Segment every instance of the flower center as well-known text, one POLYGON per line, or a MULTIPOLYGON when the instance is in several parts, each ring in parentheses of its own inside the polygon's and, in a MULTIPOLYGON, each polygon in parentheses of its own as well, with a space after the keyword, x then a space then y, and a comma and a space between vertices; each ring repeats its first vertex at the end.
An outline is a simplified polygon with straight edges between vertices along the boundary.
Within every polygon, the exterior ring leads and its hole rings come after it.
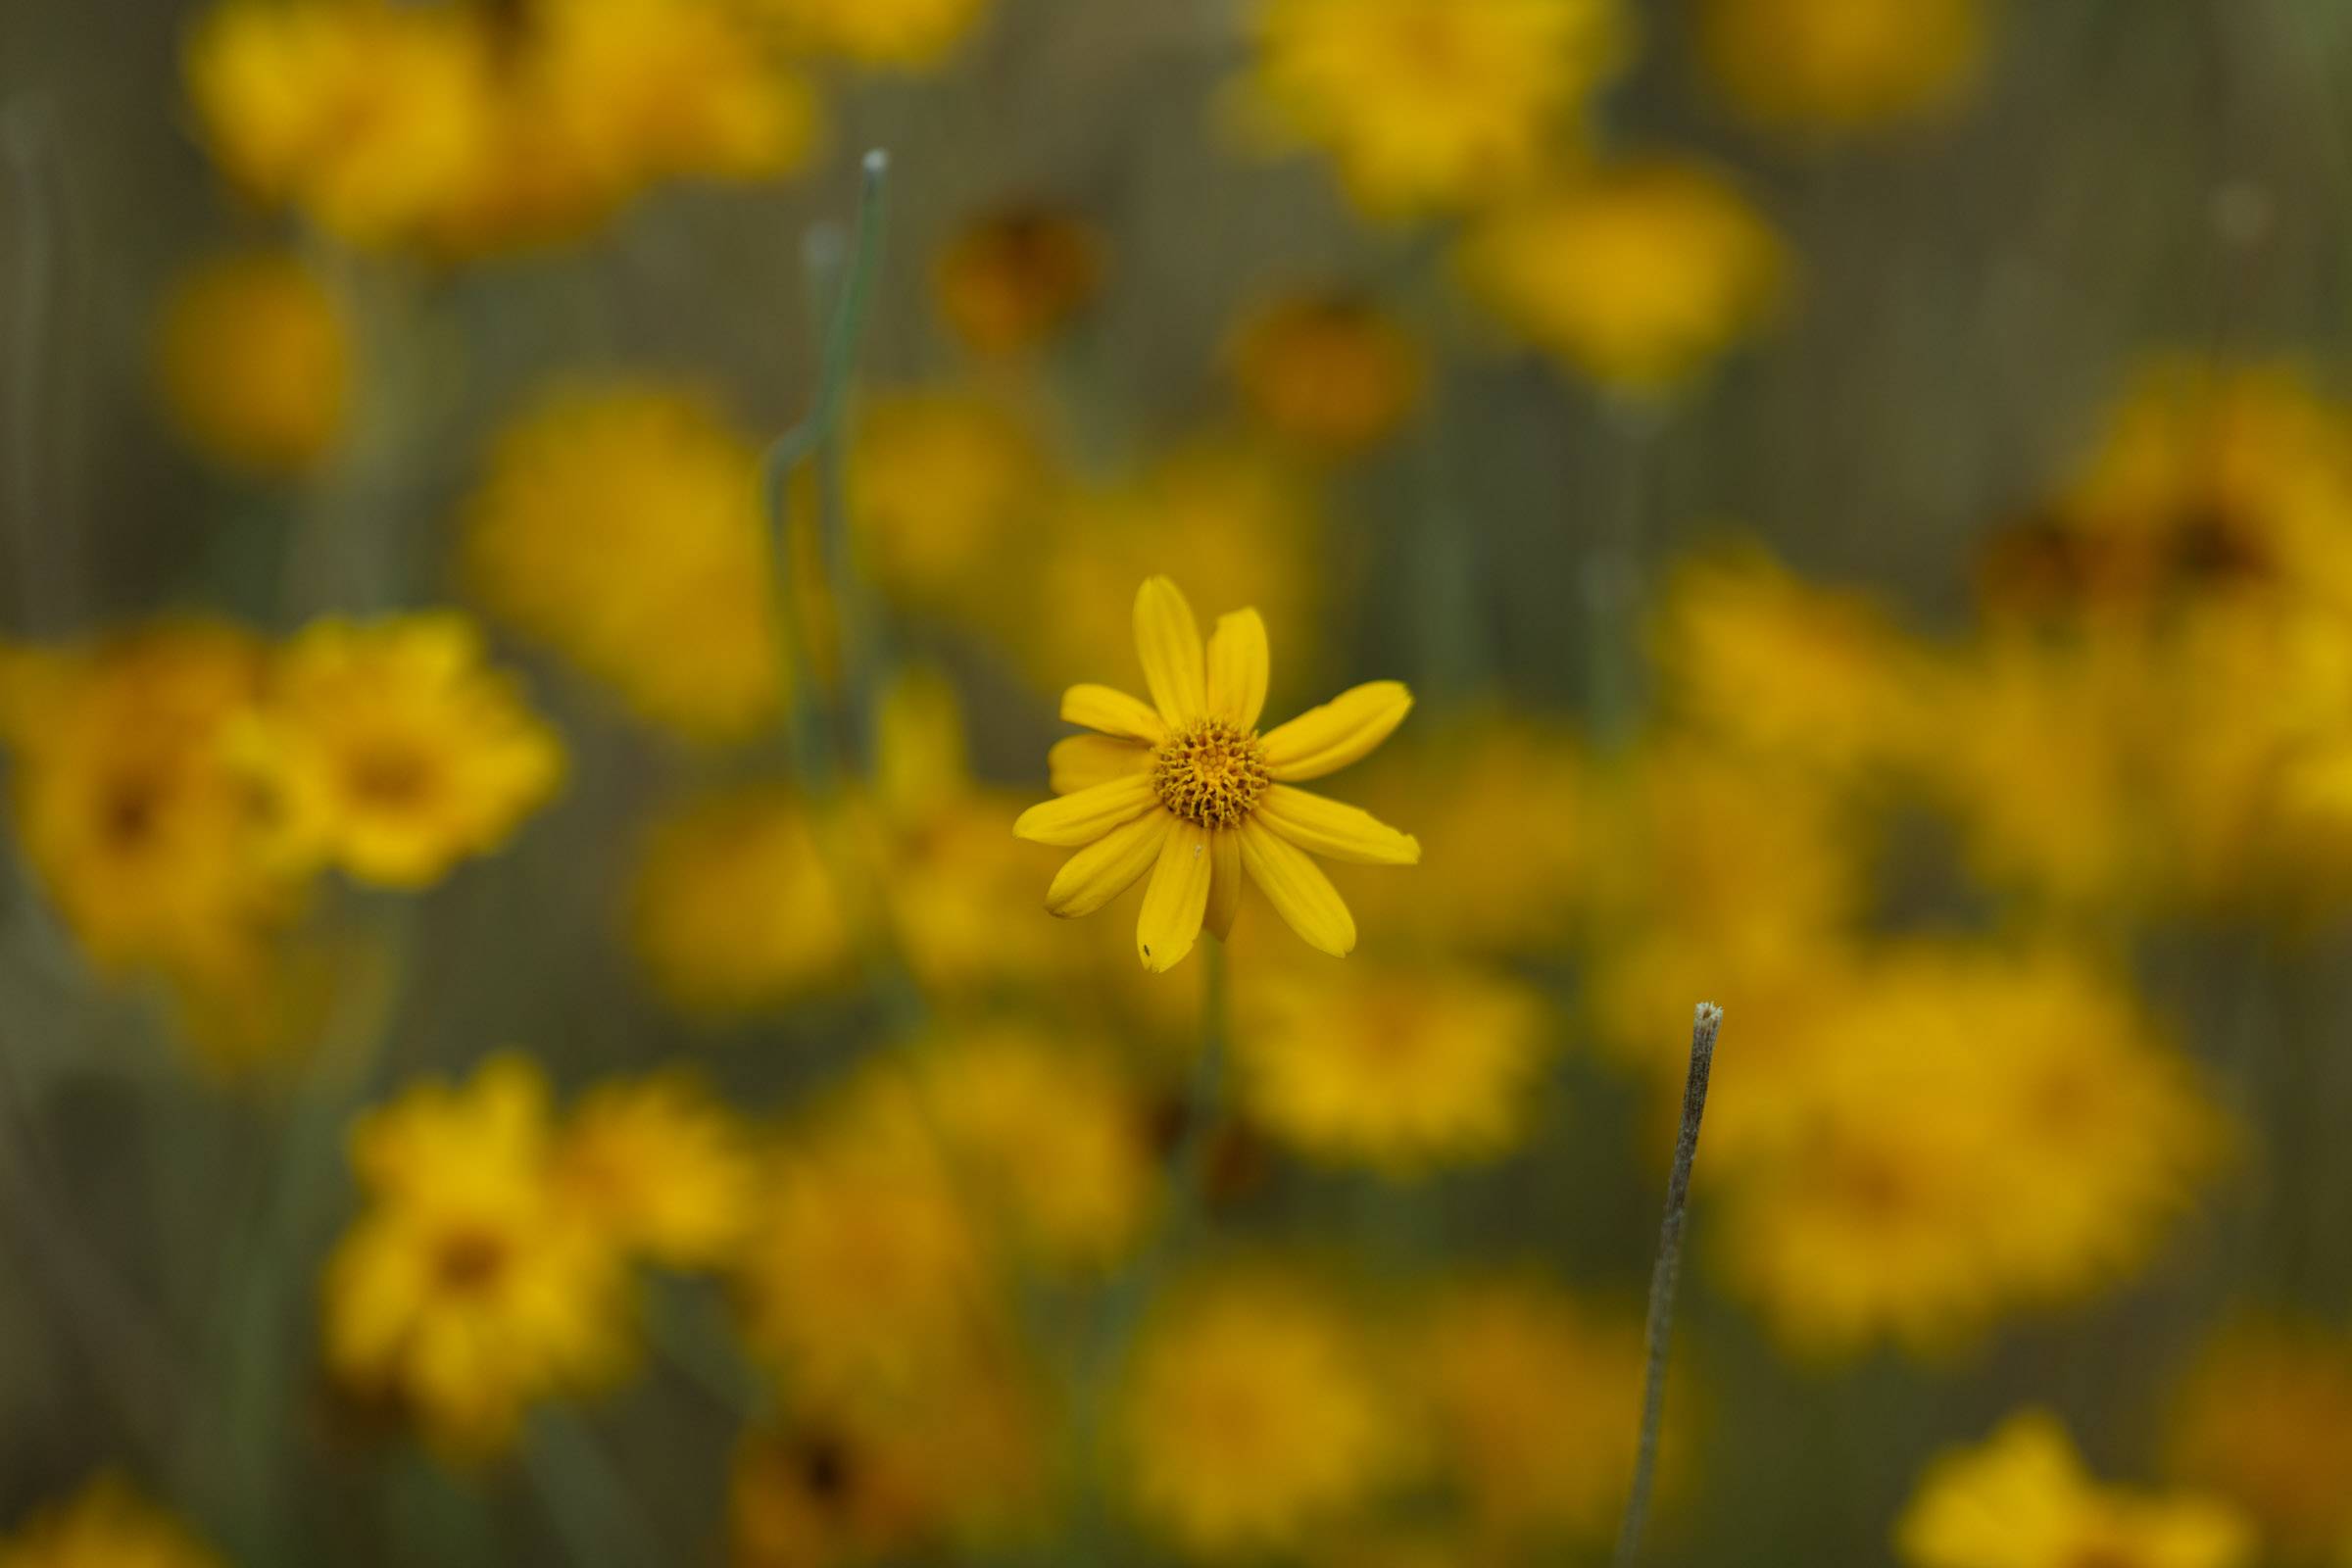
POLYGON ((1206 827, 1234 827, 1247 817, 1271 782, 1256 732, 1243 732, 1221 719, 1205 719, 1181 730, 1157 748, 1153 763, 1153 781, 1161 804, 1178 816, 1206 827))

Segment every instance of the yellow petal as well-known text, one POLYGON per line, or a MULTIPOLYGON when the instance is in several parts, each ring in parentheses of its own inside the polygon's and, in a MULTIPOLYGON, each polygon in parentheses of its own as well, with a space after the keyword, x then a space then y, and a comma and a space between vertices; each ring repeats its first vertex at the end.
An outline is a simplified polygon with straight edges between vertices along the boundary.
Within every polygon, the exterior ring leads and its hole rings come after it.
POLYGON ((1034 842, 1064 847, 1088 845, 1158 804, 1149 776, 1140 773, 1073 793, 1024 810, 1014 824, 1014 836, 1034 842))
POLYGON ((1404 865, 1419 863, 1422 851, 1416 839, 1382 822, 1363 809, 1282 784, 1272 785, 1253 809, 1257 817, 1283 838, 1306 852, 1344 861, 1368 864, 1404 865))
POLYGON ((1262 618, 1254 609, 1248 609, 1219 617, 1206 649, 1206 700, 1209 713, 1247 731, 1254 728, 1262 714, 1269 678, 1270 665, 1267 635, 1262 618))
POLYGON ((1250 876, 1264 893, 1287 924, 1313 948, 1337 957, 1348 954, 1355 945, 1356 933, 1352 916, 1326 875, 1305 854, 1252 818, 1245 821, 1239 830, 1243 862, 1250 876))
POLYGON ((1204 927, 1221 941, 1228 939, 1240 906, 1243 874, 1239 834, 1232 830, 1211 830, 1209 839, 1212 875, 1208 902, 1204 916, 1204 927))
POLYGON ((1395 730, 1412 707, 1412 695, 1400 682, 1385 681, 1362 684, 1278 727, 1263 738, 1265 763, 1275 778, 1295 782, 1315 778, 1342 768, 1368 754, 1395 730))
POLYGON ((1049 752, 1050 784, 1054 793, 1063 795, 1117 780, 1151 766, 1152 750, 1138 743, 1101 735, 1070 736, 1054 744, 1049 752))
POLYGON ((1055 875, 1047 895, 1047 909, 1057 917, 1075 917, 1095 912, 1127 889, 1152 865, 1177 819, 1164 812, 1151 812, 1115 829, 1070 858, 1055 875))
POLYGON ((1208 829, 1179 820, 1164 841, 1146 891, 1137 930, 1138 952, 1145 967, 1155 972, 1166 971, 1190 953, 1200 933, 1213 873, 1208 829))
POLYGON ((1063 719, 1108 735, 1153 744, 1166 738, 1167 727, 1150 706, 1130 695, 1101 684, 1082 684, 1070 687, 1064 694, 1060 710, 1063 719))
POLYGON ((1153 702, 1168 726, 1177 728, 1202 717, 1206 711, 1203 648, 1191 608, 1176 585, 1166 576, 1155 576, 1143 583, 1135 604, 1134 620, 1138 651, 1153 702))

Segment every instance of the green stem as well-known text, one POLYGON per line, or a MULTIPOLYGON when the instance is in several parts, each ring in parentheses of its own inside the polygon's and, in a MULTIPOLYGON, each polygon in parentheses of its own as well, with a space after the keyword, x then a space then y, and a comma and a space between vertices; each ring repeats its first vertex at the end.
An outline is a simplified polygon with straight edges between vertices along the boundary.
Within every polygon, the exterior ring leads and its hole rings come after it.
POLYGON ((1651 1282, 1645 1339, 1647 1359, 1642 1415, 1633 1475, 1613 1561, 1616 1568, 1629 1568, 1637 1560, 1649 1507, 1664 1409, 1664 1395, 1674 1301, 1678 1284, 1688 1197, 1716 1041, 1723 1015, 1720 1006, 1701 1003, 1695 1009, 1681 1124, 1670 1177, 1665 1214, 1651 1282))

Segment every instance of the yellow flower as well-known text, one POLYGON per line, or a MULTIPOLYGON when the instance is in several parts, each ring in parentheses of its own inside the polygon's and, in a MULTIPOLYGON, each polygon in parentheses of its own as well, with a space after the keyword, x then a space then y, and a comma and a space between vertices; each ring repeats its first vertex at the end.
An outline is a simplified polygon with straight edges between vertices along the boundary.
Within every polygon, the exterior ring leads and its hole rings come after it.
POLYGON ((1314 1285, 1280 1274, 1255 1270, 1195 1284, 1161 1308, 1139 1342, 1124 1389, 1123 1428, 1133 1503, 1147 1522, 1198 1556, 1289 1553, 1320 1539, 1363 1509, 1409 1460, 1409 1447, 1385 1371, 1366 1333, 1314 1285))
POLYGON ((980 355, 1004 356, 1030 349, 1057 333, 1099 294, 1105 264, 1105 244, 1098 231, 1072 215, 1044 207, 1014 207, 983 215, 964 223, 942 250, 934 269, 935 297, 944 319, 962 345, 980 355))
POLYGON ((1788 266, 1781 239, 1731 183, 1702 165, 1660 158, 1622 162, 1552 185, 1477 222, 1462 243, 1457 262, 1469 290, 1513 331, 1607 388, 1639 398, 1658 398, 1690 381, 1779 305, 1788 266))
POLYGON ((773 19, 793 46, 815 53, 833 55, 867 69, 927 72, 939 69, 986 14, 991 0, 744 0, 751 8, 773 19))
POLYGON ((630 930, 634 947, 657 986, 673 1004, 713 1018, 752 1012, 832 985, 847 972, 853 953, 853 928, 816 835, 826 830, 795 793, 781 786, 749 786, 718 793, 692 803, 653 826, 641 855, 630 900, 630 930))
POLYGON ((1330 556, 1320 548, 1323 519, 1319 488, 1305 473, 1262 445, 1208 436, 1188 441, 1116 483, 1065 492, 1045 519, 1050 530, 1041 561, 999 588, 987 610, 987 627, 1018 655, 1034 679, 1053 686, 1071 668, 1093 668, 1124 657, 1134 638, 1129 587, 1169 560, 1183 560, 1194 579, 1213 583, 1228 599, 1255 605, 1271 623, 1298 630, 1298 657, 1315 655, 1312 626, 1331 588, 1330 556))
POLYGON ((606 1383, 626 1359, 624 1279, 618 1253, 568 1200, 552 1167, 553 1135, 544 1077, 519 1055, 487 1060, 465 1088, 423 1082, 356 1123, 350 1156, 370 1203, 335 1248, 324 1278, 325 1354, 330 1371, 356 1394, 390 1402, 413 1415, 435 1446, 460 1458, 481 1458, 507 1447, 529 1402, 606 1383))
POLYGON ((1035 435, 1018 416, 977 395, 943 387, 874 395, 858 408, 848 462, 850 505, 858 541, 878 580, 893 597, 917 610, 954 612, 971 619, 996 602, 1006 553, 1020 537, 1048 493, 1049 463, 1035 435))
POLYGON ((1740 1288, 1761 1303, 1787 1342, 1812 1354, 1848 1354, 1884 1338, 1929 1354, 1962 1346, 2005 1310, 2074 1301, 2144 1265, 2222 1151, 2226 1130, 2187 1067, 2153 1037, 2128 997, 2063 956, 2009 957, 1923 948, 1885 958, 1867 981, 1815 1015, 1803 1050, 1780 1067, 1767 1117, 1751 1116, 1720 1189, 1731 1205, 1717 1243, 1740 1288))
POLYGON ((1897 1554, 1909 1568, 2074 1568, 2090 1562, 2114 1568, 2236 1568, 2253 1560, 2253 1536, 2239 1516, 2218 1504, 2190 1496, 2149 1495, 2099 1485, 2086 1475, 2070 1440, 2056 1419, 2038 1410, 2014 1415, 1980 1447, 1947 1452, 1926 1470, 1894 1533, 1897 1554))
POLYGON ((2218 1336, 2200 1358, 2180 1395, 2169 1446, 2169 1470, 2182 1481, 2231 1501, 2259 1525, 2273 1554, 2286 1560, 2322 1562, 2352 1533, 2352 1493, 2344 1484, 2352 1472, 2352 1336, 2294 1326, 2241 1321, 2218 1336))
POLYGON ((167 410, 190 444, 224 464, 266 474, 300 473, 326 458, 344 430, 351 391, 353 351, 342 310, 318 275, 290 252, 256 252, 216 259, 182 278, 169 301, 157 339, 157 376, 167 410))
POLYGON ((934 1125, 956 1166, 1004 1217, 1017 1246, 1051 1263, 1084 1266, 1107 1264, 1130 1246, 1152 1208, 1157 1172, 1143 1097, 1097 1047, 1054 1041, 1033 1028, 1006 1024, 959 1032, 938 1040, 916 1058, 917 1081, 934 1125))
POLYGON ((642 716, 702 740, 737 740, 767 728, 780 709, 782 666, 770 558, 751 445, 697 396, 662 386, 621 386, 555 390, 510 426, 497 443, 488 476, 467 507, 464 552, 467 582, 493 612, 610 686, 642 716))
POLYGON ((1419 348, 1397 323, 1364 299, 1329 291, 1279 298, 1255 312, 1241 324, 1228 351, 1235 378, 1251 415, 1277 435, 1309 451, 1342 457, 1359 453, 1388 439, 1403 421, 1420 396, 1426 372, 1419 348))
POLYGON ((1541 997, 1507 978, 1449 968, 1336 973, 1286 966, 1271 973, 1244 975, 1233 1048, 1244 1106, 1274 1135, 1324 1161, 1370 1165, 1393 1177, 1420 1176, 1436 1166, 1494 1158, 1520 1141, 1544 1060, 1551 1019, 1541 997))
POLYGON ((1254 609, 1222 615, 1205 648, 1188 603, 1169 578, 1147 579, 1135 601, 1135 633, 1152 704, 1107 687, 1080 685, 1064 693, 1062 717, 1098 732, 1059 743, 1054 762, 1061 797, 1022 813, 1015 836, 1079 851, 1055 878, 1048 894, 1048 909, 1065 918, 1095 911, 1151 872, 1136 935, 1143 966, 1163 972, 1189 954, 1204 927, 1221 940, 1232 931, 1245 872, 1296 933, 1320 952, 1343 956, 1356 945, 1353 916, 1306 851, 1370 864, 1412 864, 1420 858, 1418 842, 1364 813, 1296 787, 1367 756, 1404 719, 1412 698, 1398 682, 1368 683, 1261 736, 1257 728, 1270 677, 1266 630, 1254 609))
POLYGON ((331 618, 311 624, 276 658, 257 723, 244 739, 282 814, 281 832, 298 862, 338 865, 359 881, 416 889, 438 881, 462 858, 493 852, 554 792, 562 776, 564 756, 555 735, 525 708, 512 679, 483 667, 481 640, 472 624, 457 614, 434 612, 359 624, 331 618))
POLYGON ((1331 156, 1349 197, 1374 216, 1404 217, 1482 204, 1525 181, 1546 162, 1561 135, 1580 133, 1583 103, 1622 63, 1626 26, 1615 0, 1257 0, 1250 26, 1256 58, 1239 103, 1251 138, 1273 149, 1307 146, 1331 156))
POLYGON ((296 889, 270 857, 270 823, 229 755, 229 738, 250 716, 261 694, 266 653, 252 636, 222 623, 182 620, 118 633, 88 647, 17 651, 0 656, 0 728, 13 754, 11 788, 19 839, 48 897, 96 965, 111 973, 149 968, 213 976, 246 972, 259 938, 291 912, 296 889))
POLYGON ((1701 732, 1777 761, 1848 771, 1883 763, 1921 745, 1935 746, 1942 730, 1923 693, 1925 655, 1904 641, 1881 607, 1866 594, 1808 585, 1757 549, 1739 549, 1684 562, 1674 570, 1648 638, 1672 708, 1701 732))
POLYGON ((1719 87, 1744 114, 1761 122, 1835 135, 1923 117, 1951 106, 1975 85, 1982 69, 1986 28, 1984 0, 1707 0, 1698 20, 1702 59, 1719 87))
POLYGON ((404 240, 450 209, 474 178, 495 135, 492 45, 479 12, 469 6, 391 4, 386 0, 223 0, 201 22, 190 42, 186 69, 192 95, 215 157, 231 176, 267 200, 296 202, 324 228, 357 244, 378 244, 404 240))
POLYGON ((222 1568, 222 1559, 193 1537, 175 1518, 142 1499, 123 1480, 105 1474, 87 1483, 73 1498, 35 1513, 12 1535, 0 1540, 0 1568, 222 1568))
MULTIPOLYGON (((1640 1324, 1603 1319, 1552 1287, 1532 1281, 1491 1280, 1454 1285, 1438 1299, 1417 1335, 1410 1357, 1432 1417, 1432 1439, 1448 1459, 1482 1539, 1570 1538, 1598 1543, 1613 1528, 1632 1475, 1631 1435, 1639 1425, 1645 1359, 1640 1324)), ((1684 1423, 1671 1418, 1665 1431, 1675 1434, 1684 1423)))
POLYGON ((555 1175, 564 1201, 620 1249, 641 1253, 672 1269, 702 1269, 724 1262, 751 1223, 758 1175, 746 1133, 696 1077, 671 1073, 638 1081, 607 1083, 591 1091, 573 1110, 554 1154, 555 1175))
POLYGON ((1422 871, 1410 880, 1362 874, 1341 884, 1349 903, 1382 926, 1413 933, 1421 947, 1436 952, 1546 953, 1565 943, 1596 851, 1594 772, 1576 738, 1561 727, 1490 712, 1426 731, 1381 757, 1361 787, 1372 809, 1424 823, 1429 852, 1422 871))
POLYGON ((960 1364, 976 1343, 995 1343, 1001 1336, 993 1257, 968 1206, 957 1164, 939 1144, 924 1102, 902 1074, 885 1064, 853 1080, 773 1154, 757 1202, 758 1222, 738 1255, 739 1298, 748 1342, 803 1396, 853 1409, 908 1399, 944 1368, 960 1364))

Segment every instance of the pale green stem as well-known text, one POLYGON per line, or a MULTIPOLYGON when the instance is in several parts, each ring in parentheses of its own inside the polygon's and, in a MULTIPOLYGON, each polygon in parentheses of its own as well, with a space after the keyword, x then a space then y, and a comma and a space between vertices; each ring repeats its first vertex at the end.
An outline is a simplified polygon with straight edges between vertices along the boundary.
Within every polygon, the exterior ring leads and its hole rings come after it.
POLYGON ((1681 1123, 1671 1170, 1665 1211, 1650 1289, 1645 1338, 1646 1365, 1643 1403, 1634 1470, 1613 1561, 1616 1568, 1629 1568, 1637 1560, 1650 1503, 1662 1420, 1674 1303, 1679 1278, 1687 1203, 1715 1046, 1723 1015, 1721 1006, 1701 1003, 1695 1009, 1681 1123))

